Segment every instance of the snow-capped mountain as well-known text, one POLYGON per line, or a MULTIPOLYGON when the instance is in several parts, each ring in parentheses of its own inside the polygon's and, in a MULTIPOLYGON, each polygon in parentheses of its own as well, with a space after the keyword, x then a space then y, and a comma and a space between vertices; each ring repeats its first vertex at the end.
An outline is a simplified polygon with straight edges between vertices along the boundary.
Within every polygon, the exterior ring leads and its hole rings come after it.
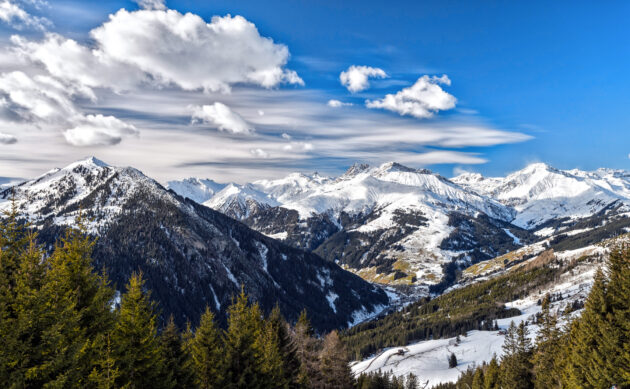
MULTIPOLYGON (((288 319, 295 320, 303 308, 307 309, 315 327, 323 331, 355 323, 361 318, 377 313, 387 305, 388 297, 382 290, 314 254, 288 246, 261 234, 222 214, 178 195, 133 168, 109 166, 93 157, 50 172, 0 192, 0 211, 10 207, 13 197, 19 209, 39 231, 39 238, 48 245, 54 242, 68 225, 72 225, 80 211, 89 219, 89 231, 99 237, 94 252, 96 269, 105 268, 117 288, 122 288, 133 271, 142 270, 149 286, 165 315, 173 314, 179 325, 189 320, 195 323, 207 305, 216 311, 220 319, 225 319, 225 309, 241 286, 268 311, 277 303, 288 319)), ((194 187, 187 194, 199 195, 214 192, 218 194, 227 188, 209 181, 186 181, 187 188, 194 187)))
MULTIPOLYGON (((486 178, 479 174, 467 173, 449 180, 426 169, 413 169, 393 162, 376 167, 357 163, 340 177, 326 177, 316 174, 293 173, 281 179, 256 181, 245 185, 229 184, 220 192, 202 197, 203 203, 243 222, 266 235, 282 240, 291 245, 312 250, 325 258, 339 263, 368 280, 391 284, 436 284, 458 268, 451 265, 458 261, 461 266, 495 257, 556 233, 577 234, 604 224, 630 211, 630 172, 605 169, 588 172, 578 170, 562 171, 543 164, 534 164, 504 177, 486 178)), ((188 189, 181 187, 189 180, 169 182, 170 188, 185 196, 188 189)), ((613 227, 622 230, 625 222, 620 222, 613 227)))
POLYGON ((551 220, 564 218, 575 219, 589 217, 615 204, 622 205, 627 211, 630 203, 630 172, 601 169, 591 172, 586 172, 575 169, 567 171, 559 170, 542 163, 537 163, 504 177, 486 178, 478 174, 463 174, 451 180, 457 184, 483 195, 491 197, 516 211, 516 216, 512 223, 525 229, 534 229, 551 220))
MULTIPOLYGON (((449 180, 427 170, 412 169, 393 162, 376 167, 355 164, 344 174, 336 178, 324 177, 318 174, 307 175, 294 173, 282 179, 257 181, 244 185, 229 184, 224 190, 229 196, 220 193, 210 196, 203 203, 240 220, 257 230, 295 246, 313 250, 325 258, 343 265, 369 280, 398 284, 422 283, 427 285, 437 283, 443 278, 443 267, 463 253, 472 261, 490 258, 518 247, 516 234, 526 241, 527 233, 508 224, 516 216, 513 209, 490 198, 455 184, 449 180), (479 250, 477 246, 490 239, 496 243, 479 250)), ((170 188, 178 192, 186 181, 168 183, 170 188)))

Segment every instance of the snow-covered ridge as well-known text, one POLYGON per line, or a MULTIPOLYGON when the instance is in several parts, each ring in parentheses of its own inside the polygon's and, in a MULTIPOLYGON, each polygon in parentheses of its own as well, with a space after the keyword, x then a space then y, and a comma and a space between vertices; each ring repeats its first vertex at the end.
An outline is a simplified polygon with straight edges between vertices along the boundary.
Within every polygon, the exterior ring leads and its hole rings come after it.
POLYGON ((127 167, 114 167, 94 157, 90 157, 72 163, 63 168, 55 168, 40 176, 6 189, 0 193, 0 211, 8 209, 11 205, 11 201, 14 196, 16 204, 21 212, 35 222, 51 218, 55 225, 72 225, 80 209, 89 216, 88 227, 92 233, 98 233, 101 227, 108 224, 122 212, 122 206, 127 200, 140 191, 151 191, 156 195, 168 197, 172 202, 176 201, 173 194, 164 191, 159 183, 147 177, 135 168, 127 167), (85 208, 85 203, 90 206, 85 208))
POLYGON ((512 223, 523 228, 532 229, 549 220, 568 217, 573 219, 591 216, 615 202, 627 207, 630 202, 630 173, 622 170, 600 169, 590 172, 575 169, 566 171, 560 170, 543 163, 537 163, 503 177, 492 177, 488 178, 476 173, 466 173, 452 179, 454 183, 483 195, 488 196, 515 210, 516 216, 512 223))

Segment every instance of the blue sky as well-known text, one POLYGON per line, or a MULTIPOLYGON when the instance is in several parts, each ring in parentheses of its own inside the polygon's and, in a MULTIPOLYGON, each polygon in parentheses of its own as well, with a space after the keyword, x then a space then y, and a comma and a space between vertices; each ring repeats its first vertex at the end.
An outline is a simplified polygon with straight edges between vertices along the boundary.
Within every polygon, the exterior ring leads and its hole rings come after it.
MULTIPOLYGON (((24 114, 21 106, 0 124, 0 132, 17 140, 0 144, 0 176, 23 176, 68 162, 72 158, 92 153, 111 163, 136 166, 161 180, 193 175, 241 181, 264 176, 277 176, 293 170, 339 172, 356 160, 376 164, 393 158, 416 167, 428 167, 449 177, 459 170, 477 171, 487 175, 501 175, 532 162, 546 162, 561 169, 630 168, 630 35, 627 25, 629 2, 490 2, 264 1, 215 1, 166 1, 165 8, 197 15, 210 24, 213 16, 240 15, 255 26, 259 35, 287 48, 286 63, 274 63, 282 71, 294 71, 304 84, 286 77, 270 86, 269 82, 241 80, 228 73, 229 93, 186 84, 185 74, 158 85, 150 84, 164 74, 150 74, 121 87, 113 74, 112 85, 79 82, 92 89, 96 99, 75 94, 67 97, 77 118, 72 122, 24 114), (430 83, 457 101, 453 106, 447 104, 422 117, 366 105, 366 101, 378 101, 407 88, 426 75, 430 83), (382 69, 387 78, 369 78, 369 87, 353 93, 340 83, 340 73, 353 65, 382 69), (331 99, 354 105, 334 108, 325 105, 331 99), (229 125, 216 120, 227 108, 229 125), (430 80, 446 74, 451 85, 430 80), (106 126, 107 140, 99 126, 106 126)), ((2 0, 46 20, 41 28, 11 19, 0 31, 6 49, 31 50, 27 65, 12 58, 0 60, 1 72, 23 71, 30 77, 49 75, 75 88, 77 80, 52 69, 45 56, 34 57, 35 45, 43 46, 46 34, 55 33, 90 50, 99 50, 111 56, 116 49, 111 33, 96 39, 89 32, 100 27, 121 8, 136 12, 140 5, 129 1, 74 2, 67 1, 31 2, 2 0), (9 36, 16 34, 32 44, 9 42, 9 36)), ((192 71, 222 72, 212 66, 227 66, 225 62, 207 65, 201 62, 192 71)), ((155 36, 155 42, 140 49, 155 50, 166 36, 155 36)), ((158 3, 144 7, 155 13, 168 12, 158 3)), ((0 92, 10 96, 9 86, 0 82, 0 92)), ((129 73, 110 66, 111 72, 129 73)), ((268 66, 254 61, 251 66, 268 66)), ((180 50, 171 48, 170 55, 180 50)))

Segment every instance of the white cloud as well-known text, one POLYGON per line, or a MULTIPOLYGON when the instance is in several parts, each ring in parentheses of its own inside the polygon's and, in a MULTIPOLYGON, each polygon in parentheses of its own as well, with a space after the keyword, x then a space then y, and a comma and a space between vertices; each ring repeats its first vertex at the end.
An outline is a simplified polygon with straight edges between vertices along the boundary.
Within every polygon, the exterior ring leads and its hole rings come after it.
POLYGON ((352 93, 361 91, 367 89, 369 86, 369 78, 384 78, 388 76, 383 69, 366 66, 361 66, 351 65, 346 71, 342 71, 339 77, 341 84, 347 88, 352 93))
POLYGON ((132 125, 124 122, 112 116, 104 116, 99 114, 97 115, 88 115, 81 119, 79 124, 75 127, 65 131, 64 136, 67 142, 75 146, 98 146, 119 144, 124 136, 137 134, 138 130, 132 125))
POLYGON ((314 147, 312 143, 302 142, 292 142, 282 147, 284 151, 289 151, 306 152, 311 151, 315 148, 314 147))
POLYGON ((351 103, 343 102, 339 100, 333 99, 332 99, 328 101, 327 104, 330 107, 337 108, 345 106, 352 106, 353 104, 351 103))
POLYGON ((15 136, 8 134, 0 132, 0 144, 8 145, 9 144, 13 144, 17 143, 17 139, 15 136))
POLYGON ((0 118, 9 121, 21 121, 37 123, 58 123, 66 121, 68 117, 76 116, 77 112, 70 96, 77 92, 50 77, 39 75, 32 78, 20 71, 0 74, 0 118))
POLYGON ((451 109, 455 107, 457 99, 453 96, 443 90, 440 85, 450 85, 452 81, 445 75, 440 77, 424 75, 417 80, 415 84, 410 87, 403 89, 395 94, 388 94, 382 99, 378 100, 366 101, 367 108, 377 108, 384 109, 399 113, 401 115, 409 115, 418 118, 429 118, 439 111, 451 109))
POLYGON ((110 58, 102 52, 88 48, 71 39, 66 38, 56 33, 47 33, 42 41, 31 41, 18 36, 11 37, 14 49, 19 56, 36 64, 43 65, 50 74, 58 79, 63 80, 87 91, 93 95, 92 88, 110 88, 117 91, 129 89, 142 82, 149 81, 144 73, 138 69, 110 58))
POLYGON ((290 140, 293 138, 289 135, 290 134, 284 133, 281 135, 283 139, 290 140))
POLYGON ((134 0, 142 9, 155 10, 165 10, 166 8, 165 1, 163 0, 134 0))
POLYGON ((258 158, 268 158, 269 156, 269 154, 267 152, 260 148, 256 148, 254 149, 250 149, 250 153, 254 156, 258 158))
POLYGON ((41 17, 37 17, 30 14, 17 4, 9 0, 0 1, 0 21, 1 21, 16 29, 20 30, 26 28, 44 31, 46 27, 51 25, 51 23, 48 19, 41 17))
POLYGON ((130 65, 150 75, 160 85, 174 84, 186 90, 229 91, 232 85, 240 83, 251 84, 269 88, 285 83, 302 85, 303 81, 295 72, 284 68, 289 58, 288 48, 284 45, 274 43, 272 39, 261 36, 255 25, 241 16, 214 16, 208 24, 200 16, 190 13, 182 14, 174 10, 142 10, 131 12, 122 9, 111 16, 103 25, 90 32, 97 45, 95 55, 130 65))
POLYGON ((214 104, 194 107, 193 110, 192 121, 208 124, 222 131, 238 134, 250 134, 254 132, 254 128, 250 125, 239 115, 230 108, 224 104, 216 101, 214 104))

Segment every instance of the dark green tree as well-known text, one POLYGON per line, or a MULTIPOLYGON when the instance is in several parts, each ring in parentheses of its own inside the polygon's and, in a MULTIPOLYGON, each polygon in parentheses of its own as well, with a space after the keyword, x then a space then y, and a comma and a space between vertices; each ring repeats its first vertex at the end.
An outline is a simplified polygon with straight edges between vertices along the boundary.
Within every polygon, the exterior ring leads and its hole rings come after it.
POLYGON ((512 322, 506 333, 503 347, 504 353, 501 365, 501 386, 517 389, 528 389, 533 387, 531 372, 532 368, 530 359, 532 350, 531 343, 528 337, 528 331, 525 322, 521 322, 518 327, 512 322))
POLYGON ((192 338, 187 342, 192 358, 196 380, 196 385, 201 389, 208 389, 222 387, 224 378, 224 358, 220 330, 217 328, 212 311, 207 307, 192 338))
POLYGON ((191 355, 184 343, 181 335, 171 315, 160 336, 160 340, 164 362, 164 375, 160 380, 166 385, 176 388, 188 388, 194 386, 195 373, 192 364, 191 355))
POLYGON ((551 311, 551 300, 549 294, 542 299, 542 308, 540 318, 540 329, 537 336, 536 347, 532 360, 534 372, 534 387, 537 389, 544 389, 558 387, 561 381, 561 377, 559 376, 556 362, 559 360, 560 343, 561 333, 557 326, 557 318, 551 311))
POLYGON ((224 389, 264 388, 268 384, 263 369, 263 359, 262 355, 264 351, 260 346, 259 339, 263 330, 262 316, 258 304, 249 305, 247 296, 242 289, 240 294, 228 309, 228 329, 225 335, 224 346, 225 374, 224 389))
POLYGON ((299 388, 300 361, 297 354, 297 346, 290 334, 290 329, 288 324, 283 318, 278 306, 275 306, 268 318, 269 325, 277 341, 277 344, 282 360, 284 379, 287 383, 289 388, 299 388))
MULTIPOLYGON (((120 309, 112 336, 113 349, 119 376, 116 382, 118 386, 129 388, 154 388, 162 386, 161 378, 163 378, 164 361, 163 352, 158 335, 156 305, 150 298, 150 294, 144 291, 144 281, 141 273, 134 273, 129 280, 125 293, 122 297, 120 309)), ((166 382, 164 386, 169 387, 170 382, 166 382)))

